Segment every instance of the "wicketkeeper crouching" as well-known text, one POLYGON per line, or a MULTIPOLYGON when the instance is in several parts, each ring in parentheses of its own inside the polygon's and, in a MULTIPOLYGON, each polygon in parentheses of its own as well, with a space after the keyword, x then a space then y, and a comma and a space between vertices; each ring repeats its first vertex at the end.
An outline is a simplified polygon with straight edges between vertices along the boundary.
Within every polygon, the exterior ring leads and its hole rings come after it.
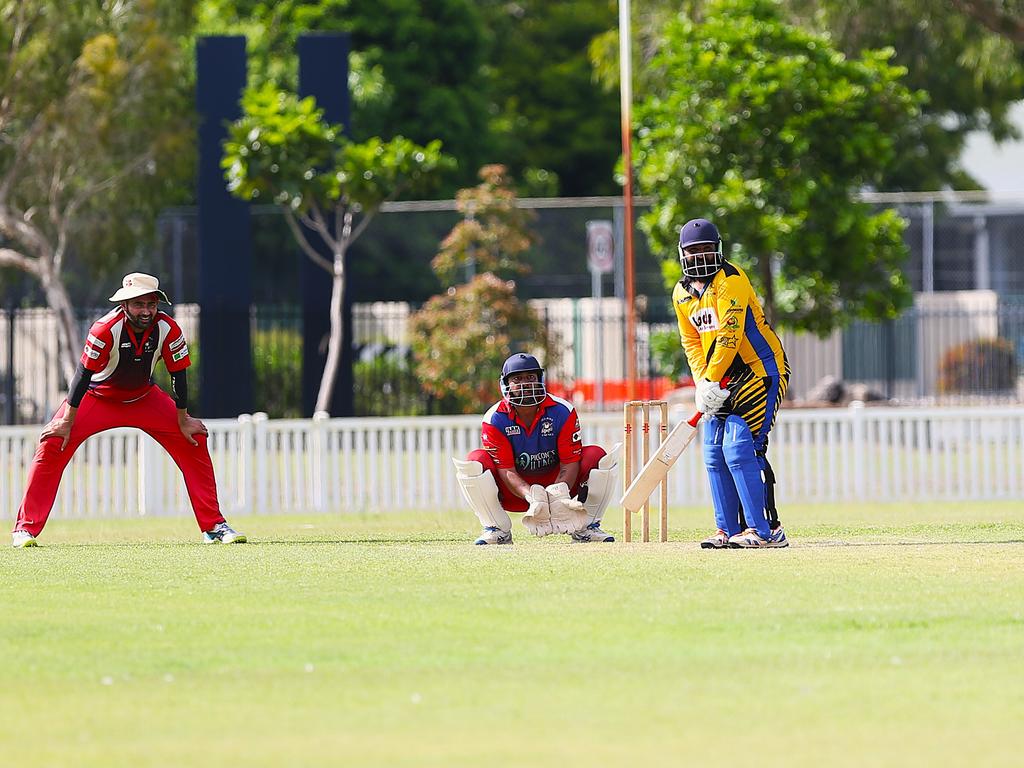
POLYGON ((570 403, 545 392, 544 371, 535 357, 520 352, 508 358, 501 369, 500 386, 503 397, 483 417, 481 432, 483 448, 472 451, 464 462, 453 457, 462 494, 484 527, 476 545, 512 544, 510 512, 524 512, 523 525, 537 536, 564 532, 577 542, 612 542, 615 538, 600 529, 601 520, 617 486, 620 443, 608 453, 598 446, 583 446, 578 415, 570 403))

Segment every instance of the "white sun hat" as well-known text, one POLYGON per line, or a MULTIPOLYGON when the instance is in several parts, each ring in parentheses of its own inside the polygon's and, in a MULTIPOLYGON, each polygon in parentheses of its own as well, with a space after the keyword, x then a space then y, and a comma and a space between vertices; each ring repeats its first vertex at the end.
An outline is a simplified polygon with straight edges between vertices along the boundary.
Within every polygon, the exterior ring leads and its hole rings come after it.
POLYGON ((171 304, 165 293, 159 289, 159 281, 156 277, 142 273, 132 273, 125 276, 122 281, 122 287, 108 299, 112 302, 119 302, 153 293, 158 294, 159 298, 167 304, 171 304))

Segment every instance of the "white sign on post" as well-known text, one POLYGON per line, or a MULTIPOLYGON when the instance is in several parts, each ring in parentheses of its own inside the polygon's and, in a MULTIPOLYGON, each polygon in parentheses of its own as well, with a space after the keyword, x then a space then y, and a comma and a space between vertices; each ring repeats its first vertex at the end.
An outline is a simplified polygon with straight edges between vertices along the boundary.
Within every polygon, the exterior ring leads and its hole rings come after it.
POLYGON ((588 252, 588 265, 591 271, 601 274, 611 273, 614 266, 614 232, 612 222, 605 220, 586 221, 588 252))
POLYGON ((594 322, 596 323, 597 373, 595 384, 595 399, 598 410, 604 410, 604 352, 601 275, 611 273, 614 267, 615 244, 613 222, 605 220, 586 221, 588 256, 588 264, 592 278, 592 291, 595 302, 594 322))

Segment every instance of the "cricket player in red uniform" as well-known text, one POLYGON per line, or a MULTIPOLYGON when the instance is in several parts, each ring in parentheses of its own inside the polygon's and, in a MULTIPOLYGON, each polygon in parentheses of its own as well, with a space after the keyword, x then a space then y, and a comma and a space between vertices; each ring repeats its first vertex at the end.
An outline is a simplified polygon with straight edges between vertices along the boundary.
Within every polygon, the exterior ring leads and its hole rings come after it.
POLYGON ((544 371, 535 357, 519 352, 505 360, 499 381, 503 399, 490 408, 483 418, 481 432, 483 447, 470 453, 465 462, 453 458, 462 494, 484 527, 475 545, 512 544, 510 512, 524 512, 523 525, 537 536, 567 532, 575 542, 611 542, 615 539, 600 528, 600 522, 616 486, 619 444, 607 454, 600 446, 583 446, 578 415, 570 403, 545 392, 544 371))
POLYGON ((109 299, 118 306, 93 324, 89 332, 81 360, 69 388, 67 397, 43 431, 28 474, 28 483, 13 532, 13 547, 37 546, 36 537, 41 533, 53 506, 63 472, 78 447, 93 434, 119 427, 135 427, 149 434, 170 454, 182 473, 193 509, 205 543, 243 543, 246 537, 230 528, 220 511, 212 462, 207 447, 207 430, 203 422, 189 415, 186 372, 191 363, 186 339, 174 319, 157 308, 160 301, 171 304, 153 276, 135 272, 124 277, 121 288, 109 299), (153 383, 152 375, 158 360, 162 359, 171 376, 174 399, 153 383))

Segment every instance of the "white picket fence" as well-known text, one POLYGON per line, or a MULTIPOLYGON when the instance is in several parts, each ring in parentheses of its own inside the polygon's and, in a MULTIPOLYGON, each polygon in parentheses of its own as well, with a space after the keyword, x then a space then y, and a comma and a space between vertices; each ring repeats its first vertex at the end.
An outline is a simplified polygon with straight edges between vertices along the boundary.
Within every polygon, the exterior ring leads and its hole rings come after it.
MULTIPOLYGON (((224 513, 272 513, 386 511, 405 509, 440 509, 462 505, 449 457, 463 456, 479 444, 479 417, 446 417, 271 420, 259 416, 207 422, 224 513)), ((918 409, 866 408, 857 404, 843 409, 782 411, 768 452, 778 477, 779 505, 796 502, 1024 499, 1024 407, 918 409)), ((80 448, 65 475, 53 513, 64 518, 117 517, 191 514, 186 493, 176 466, 155 442, 137 430, 118 429, 93 437, 80 448)), ((39 427, 0 427, 0 499, 9 517, 16 515, 39 432, 39 427)), ((698 443, 683 456, 669 478, 671 505, 708 504, 708 494, 698 443)), ((623 438, 621 414, 583 414, 584 441, 607 447, 623 438)), ((687 414, 673 413, 673 423, 687 414)))

